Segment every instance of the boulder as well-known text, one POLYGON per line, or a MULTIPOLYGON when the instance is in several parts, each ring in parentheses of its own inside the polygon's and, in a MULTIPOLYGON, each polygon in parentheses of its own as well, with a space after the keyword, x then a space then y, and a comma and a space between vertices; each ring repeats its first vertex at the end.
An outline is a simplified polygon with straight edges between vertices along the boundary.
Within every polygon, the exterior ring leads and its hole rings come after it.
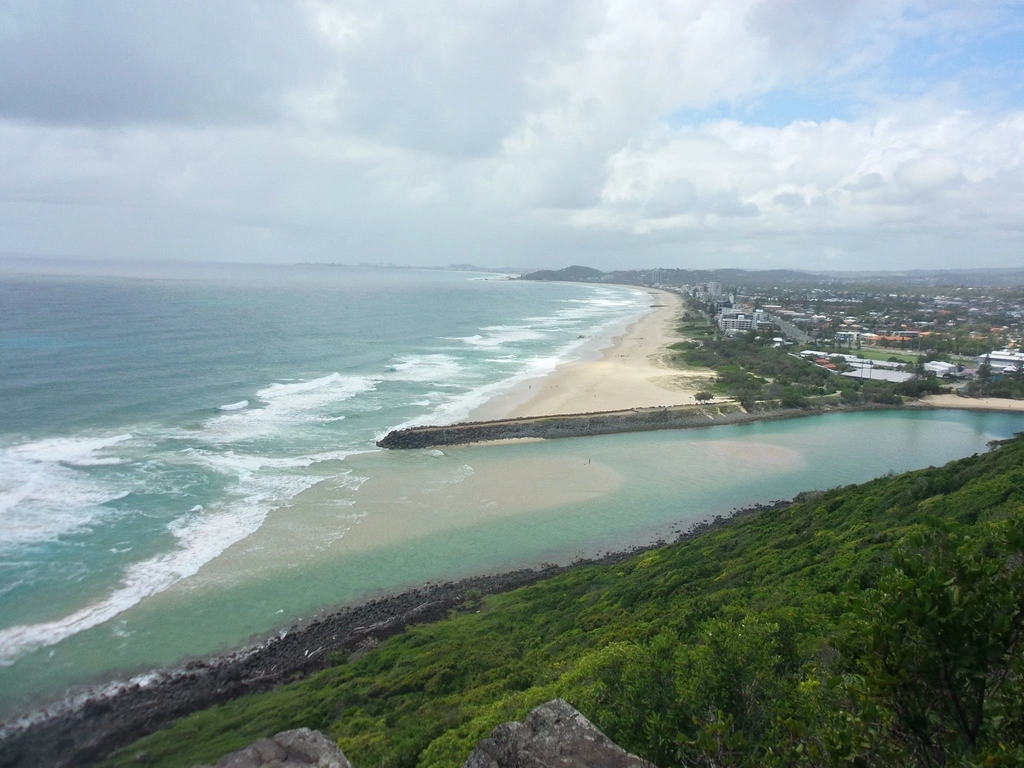
MULTIPOLYGON (((305 728, 278 733, 270 739, 261 739, 242 749, 229 754, 219 760, 216 764, 216 768, 352 768, 346 757, 334 742, 319 732, 305 728)), ((197 766, 194 768, 211 768, 208 766, 197 766)))
POLYGON ((488 739, 481 740, 462 768, 654 768, 653 764, 625 751, 609 739, 582 715, 564 700, 556 699, 537 707, 521 722, 510 722, 497 726, 488 739))

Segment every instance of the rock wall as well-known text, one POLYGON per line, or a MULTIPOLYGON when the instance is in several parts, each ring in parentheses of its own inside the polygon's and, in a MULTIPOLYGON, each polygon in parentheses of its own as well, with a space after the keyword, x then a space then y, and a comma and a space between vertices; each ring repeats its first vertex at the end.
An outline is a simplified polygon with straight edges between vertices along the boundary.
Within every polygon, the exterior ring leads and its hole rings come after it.
POLYGON ((463 423, 446 426, 427 426, 393 430, 375 444, 379 447, 393 449, 413 449, 512 439, 547 439, 672 429, 683 429, 791 418, 843 411, 887 410, 901 407, 897 405, 866 404, 851 406, 837 404, 832 400, 822 398, 819 403, 803 408, 773 408, 759 402, 753 410, 747 411, 737 403, 726 403, 715 405, 686 405, 576 414, 463 423))
POLYGON ((761 419, 765 418, 765 414, 749 414, 736 404, 729 403, 712 406, 681 406, 635 409, 630 410, 489 421, 440 426, 417 427, 393 431, 376 443, 380 447, 395 449, 411 449, 510 439, 535 438, 547 439, 669 429, 693 428, 761 419))

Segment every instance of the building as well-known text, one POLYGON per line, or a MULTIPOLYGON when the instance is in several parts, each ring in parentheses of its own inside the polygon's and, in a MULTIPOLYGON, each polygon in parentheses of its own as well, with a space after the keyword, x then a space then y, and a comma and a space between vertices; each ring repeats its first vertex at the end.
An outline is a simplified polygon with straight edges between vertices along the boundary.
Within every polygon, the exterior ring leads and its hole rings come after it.
POLYGON ((897 383, 901 383, 914 378, 914 374, 909 372, 880 369, 873 366, 865 366, 840 374, 846 377, 852 378, 874 380, 879 380, 897 383))
POLYGON ((718 319, 719 328, 725 333, 743 331, 748 331, 754 329, 754 320, 743 313, 736 313, 729 312, 721 314, 718 319))
POLYGON ((957 372, 957 366, 948 362, 936 361, 931 361, 924 364, 923 367, 925 372, 934 374, 941 377, 955 375, 957 372))
POLYGON ((755 309, 751 314, 733 309, 723 309, 717 320, 720 329, 724 332, 729 333, 754 330, 767 330, 772 328, 773 324, 768 313, 761 309, 755 309))
POLYGON ((1024 366, 1024 353, 1018 352, 1007 348, 1005 349, 993 351, 979 356, 978 361, 979 366, 987 364, 994 370, 998 371, 1009 372, 1018 370, 1024 366))

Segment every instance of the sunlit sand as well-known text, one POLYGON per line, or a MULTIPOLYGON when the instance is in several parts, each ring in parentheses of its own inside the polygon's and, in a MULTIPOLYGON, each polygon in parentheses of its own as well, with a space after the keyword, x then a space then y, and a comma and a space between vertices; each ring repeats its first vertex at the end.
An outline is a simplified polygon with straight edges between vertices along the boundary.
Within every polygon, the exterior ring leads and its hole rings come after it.
POLYGON ((1014 400, 1003 398, 973 398, 961 397, 954 394, 929 395, 921 399, 920 405, 924 406, 949 409, 996 411, 1016 413, 1024 413, 1024 400, 1014 400))
POLYGON ((601 350, 599 359, 568 362, 559 366, 544 378, 521 383, 509 394, 496 398, 471 414, 470 420, 485 420, 514 417, 536 416, 687 404, 693 404, 696 392, 707 388, 714 376, 707 369, 694 369, 671 363, 669 345, 680 340, 676 328, 683 309, 682 300, 677 294, 650 289, 652 310, 627 327, 625 331, 612 339, 611 345, 601 350))

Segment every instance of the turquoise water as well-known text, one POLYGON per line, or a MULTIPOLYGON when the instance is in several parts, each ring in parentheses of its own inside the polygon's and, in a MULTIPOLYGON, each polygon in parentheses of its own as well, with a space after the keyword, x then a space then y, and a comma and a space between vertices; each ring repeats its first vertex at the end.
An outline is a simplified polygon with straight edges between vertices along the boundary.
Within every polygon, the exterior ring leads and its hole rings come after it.
POLYGON ((258 529, 266 516, 324 477, 323 465, 338 484, 350 473, 336 462, 374 448, 374 440, 396 425, 455 421, 522 379, 542 375, 647 308, 648 294, 630 288, 514 282, 455 272, 297 267, 195 267, 188 277, 145 278, 0 274, 0 613, 0 698, 14 688, 5 682, 26 655, 39 654, 192 576, 225 549, 258 529))
POLYGON ((583 354, 586 340, 608 334, 648 306, 647 294, 622 287, 517 283, 458 273, 266 267, 258 272, 203 274, 187 281, 7 276, 0 279, 0 321, 0 533, 0 712, 12 713, 75 686, 236 646, 329 606, 419 583, 617 550, 733 508, 919 467, 986 450, 986 442, 1024 430, 1024 416, 958 412, 858 413, 709 429, 412 452, 377 452, 373 439, 399 424, 453 421, 525 377, 543 374, 560 360, 583 354))

